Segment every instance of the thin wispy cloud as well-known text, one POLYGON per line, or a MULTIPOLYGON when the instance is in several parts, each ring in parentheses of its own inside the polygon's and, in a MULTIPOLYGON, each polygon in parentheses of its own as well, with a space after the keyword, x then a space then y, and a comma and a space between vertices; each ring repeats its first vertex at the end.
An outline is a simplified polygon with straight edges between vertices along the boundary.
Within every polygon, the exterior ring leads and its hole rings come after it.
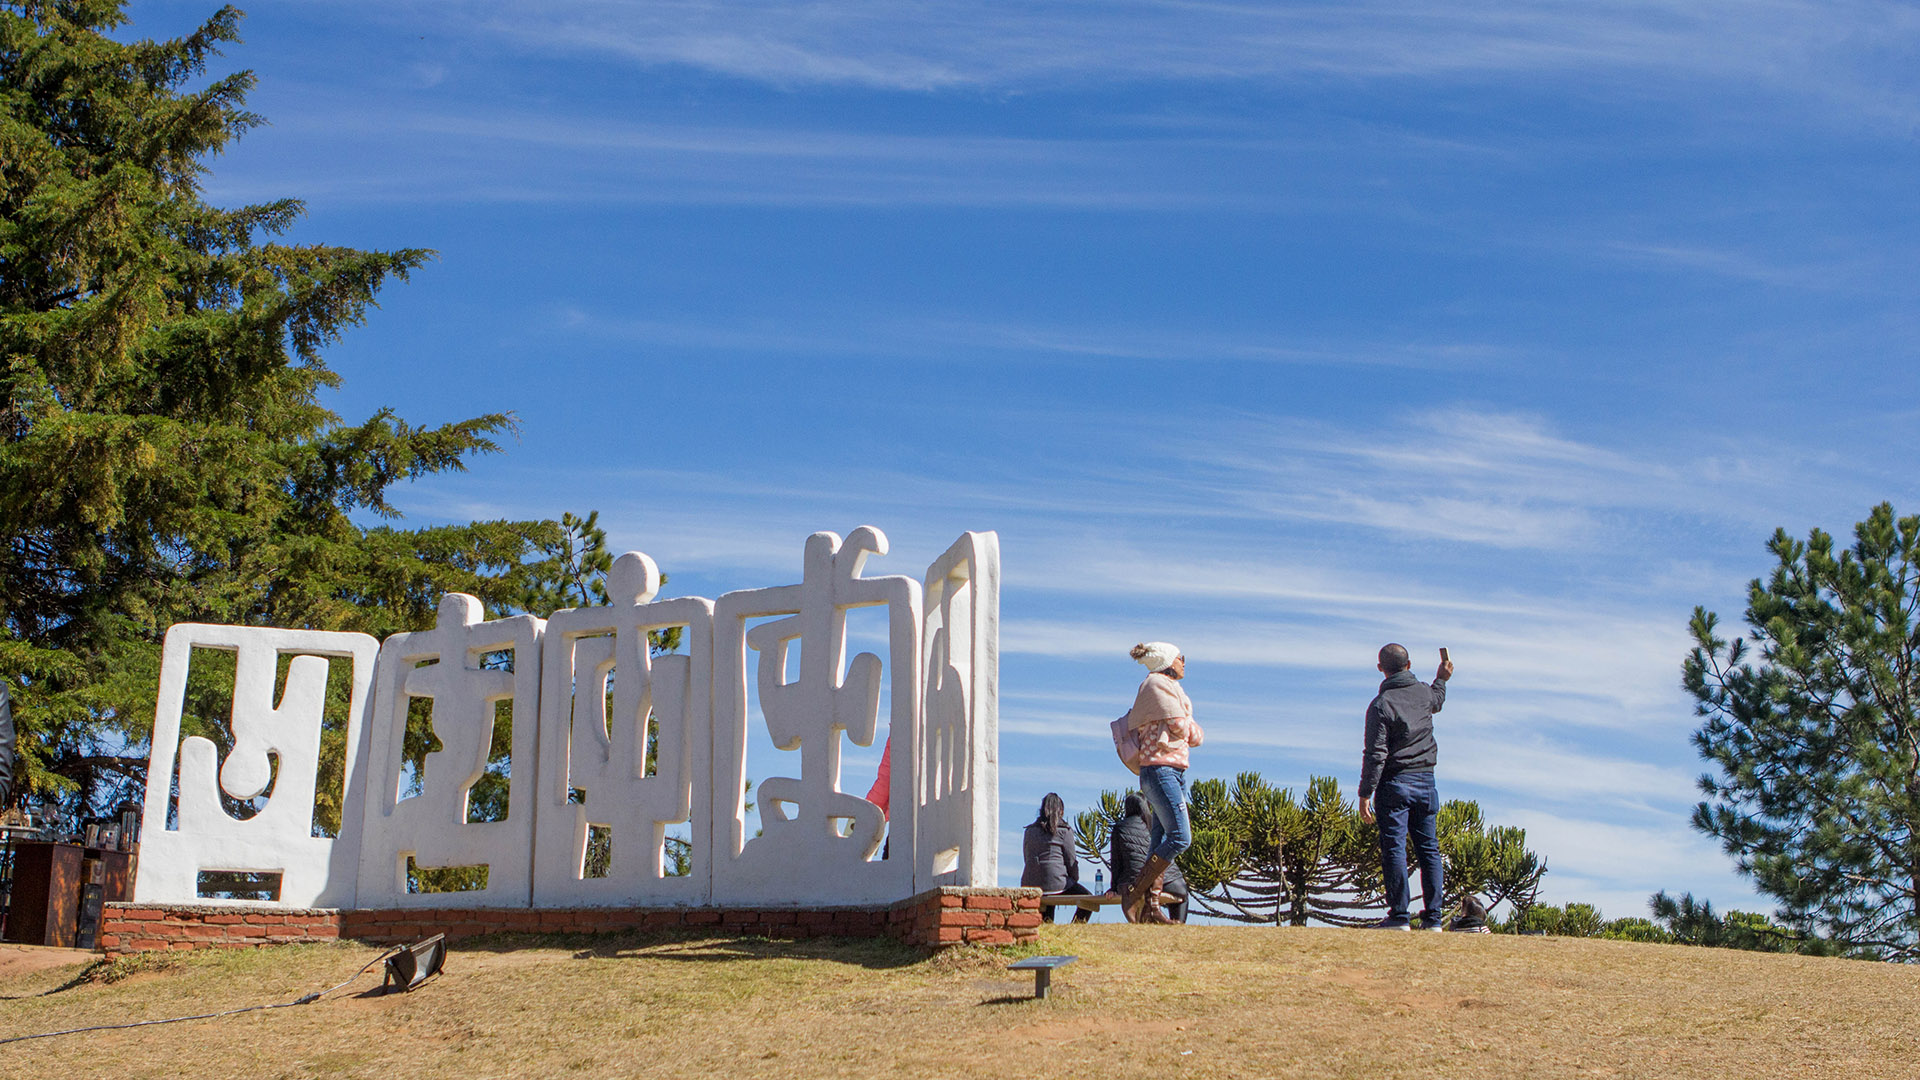
POLYGON ((1611 80, 1621 94, 1657 96, 1666 80, 1691 86, 1706 78, 1891 117, 1912 115, 1913 83, 1902 75, 1920 39, 1920 18, 1909 5, 1887 2, 1595 2, 1323 3, 1251 4, 1137 0, 1092 5, 1055 0, 1016 5, 985 5, 949 0, 910 4, 865 0, 810 5, 702 0, 552 0, 503 6, 444 0, 386 15, 395 20, 467 28, 514 49, 607 56, 641 67, 681 67, 786 87, 830 86, 916 92, 961 90, 994 91, 1115 83, 1309 79, 1490 81, 1551 74, 1558 79, 1611 80))
POLYGON ((1622 241, 1608 245, 1624 258, 1686 274, 1701 273, 1772 286, 1797 289, 1852 288, 1864 275, 1860 266, 1841 264, 1808 265, 1784 263, 1775 258, 1749 251, 1622 241))
POLYGON ((1690 441, 1695 459, 1682 466, 1663 447, 1636 454, 1564 437, 1533 416, 1455 407, 1393 413, 1366 435, 1297 419, 1279 423, 1253 419, 1226 438, 1190 441, 1180 449, 1197 488, 1211 501, 1275 520, 1346 525, 1388 534, 1497 548, 1599 553, 1640 539, 1653 519, 1770 525, 1778 521, 1786 502, 1815 488, 1858 483, 1847 472, 1776 440, 1690 441))
MULTIPOLYGON (((954 464, 836 462, 828 472, 807 466, 741 473, 647 466, 583 472, 583 489, 602 485, 616 497, 596 499, 607 520, 666 541, 654 554, 704 566, 762 566, 785 552, 728 538, 820 527, 822 514, 843 529, 862 522, 879 522, 909 549, 944 544, 942 521, 988 516, 1020 546, 1022 559, 1007 570, 1011 584, 1057 593, 1256 603, 1323 617, 1387 611, 1473 630, 1476 625, 1530 617, 1597 588, 1615 593, 1632 581, 1709 583, 1716 573, 1708 562, 1645 544, 1644 535, 1676 517, 1720 533, 1766 528, 1781 519, 1765 498, 1858 484, 1849 462, 1798 460, 1782 446, 1748 440, 1741 455, 1702 458, 1693 468, 1568 438, 1529 416, 1458 408, 1402 413, 1365 435, 1327 423, 1253 418, 1216 427, 1210 438, 1171 442, 1168 455, 1113 469, 1104 443, 1116 430, 1097 413, 1056 421, 1009 412, 994 419, 996 428, 1042 423, 1084 441, 1082 455, 1029 462, 1017 472, 950 472, 954 464), (1299 558, 1261 542, 1256 556, 1239 530, 1252 522, 1311 536, 1332 527, 1395 542, 1433 540, 1450 548, 1534 551, 1559 559, 1590 559, 1578 578, 1547 584, 1508 576, 1444 585, 1388 574, 1361 558, 1299 558), (751 504, 751 521, 727 520, 751 504), (645 493, 631 503, 620 492, 645 493)), ((443 503, 426 488, 421 506, 429 517, 507 515, 510 505, 455 497, 443 503)), ((1640 626, 1608 626, 1615 638, 1646 638, 1640 626)), ((1613 616, 1588 609, 1589 623, 1613 616)))
POLYGON ((1312 672, 1321 680, 1367 676, 1369 658, 1385 641, 1410 639, 1431 649, 1445 644, 1474 669, 1475 692, 1484 704, 1479 713, 1491 728, 1525 729, 1548 719, 1564 727, 1673 731, 1674 722, 1689 715, 1678 693, 1679 662, 1688 648, 1682 611, 1668 617, 1622 620, 1594 617, 1543 596, 1540 611, 1531 619, 1507 618, 1494 625, 1469 626, 1376 611, 1363 618, 1296 616, 1277 611, 1260 620, 1238 613, 1229 618, 1205 604, 1128 620, 1074 622, 1009 618, 1003 626, 1003 653, 1062 659, 1096 660, 1120 656, 1152 626, 1179 643, 1191 657, 1250 670, 1291 693, 1299 692, 1286 673, 1312 672))
POLYGON ((1333 132, 1286 120, 1228 126, 1131 116, 1095 117, 1069 128, 1021 123, 1016 111, 985 127, 928 116, 922 123, 863 119, 830 109, 786 115, 760 94, 715 110, 663 106, 638 115, 614 102, 582 106, 480 87, 429 93, 295 86, 273 105, 273 125, 239 144, 241 163, 263 141, 306 148, 327 166, 286 158, 284 175, 220 168, 208 188, 223 199, 264 198, 293 186, 309 197, 340 201, 474 203, 604 203, 610 205, 1026 207, 1161 213, 1184 211, 1336 215, 1389 211, 1411 227, 1422 220, 1416 207, 1381 207, 1366 182, 1383 170, 1416 169, 1466 183, 1479 168, 1532 169, 1538 160, 1567 152, 1561 141, 1512 134, 1436 139, 1399 123, 1352 120, 1333 132), (1245 170, 1284 171, 1291 179, 1286 191, 1238 182, 1245 170))
POLYGON ((963 363, 970 359, 1211 363, 1253 363, 1335 368, 1373 368, 1466 371, 1510 367, 1524 358, 1524 350, 1488 342, 1395 340, 1321 343, 1283 335, 1227 334, 1202 328, 1171 329, 1163 325, 1093 326, 971 319, 949 314, 931 314, 915 318, 847 318, 834 322, 797 323, 792 320, 717 326, 709 322, 630 318, 570 306, 555 314, 556 329, 568 334, 635 345, 769 356, 858 356, 904 361, 963 363))
MULTIPOLYGON (((1450 780, 1518 797, 1511 801, 1577 806, 1587 813, 1603 808, 1613 814, 1628 809, 1651 813, 1656 807, 1672 813, 1676 803, 1689 804, 1694 772, 1555 743, 1544 738, 1491 740, 1449 737, 1442 731, 1435 737, 1445 745, 1450 780)), ((1439 726, 1446 727, 1444 711, 1439 726)))
MULTIPOLYGON (((1277 152, 1268 147, 1161 138, 984 136, 953 133, 918 135, 841 128, 678 123, 636 123, 620 118, 515 112, 504 116, 493 108, 457 113, 415 111, 403 102, 352 100, 330 110, 307 103, 276 115, 276 131, 314 142, 352 145, 358 154, 317 178, 298 166, 284 174, 218 174, 208 186, 211 195, 231 202, 295 188, 307 197, 342 202, 429 202, 452 205, 529 203, 606 205, 1020 207, 1139 212, 1206 208, 1272 212, 1278 205, 1207 182, 1204 162, 1230 154, 1277 152)), ((1336 205, 1342 198, 1332 190, 1294 205, 1336 205)))
MULTIPOLYGON (((1724 856, 1710 840, 1688 831, 1674 829, 1657 819, 1637 818, 1607 820, 1518 807, 1506 811, 1505 822, 1526 828, 1529 847, 1548 855, 1548 881, 1559 895, 1598 904, 1607 917, 1645 916, 1647 897, 1662 889, 1674 889, 1677 881, 1713 881, 1720 896, 1739 896, 1743 891, 1724 856)), ((1759 899, 1724 905, 1768 912, 1774 905, 1759 899)))

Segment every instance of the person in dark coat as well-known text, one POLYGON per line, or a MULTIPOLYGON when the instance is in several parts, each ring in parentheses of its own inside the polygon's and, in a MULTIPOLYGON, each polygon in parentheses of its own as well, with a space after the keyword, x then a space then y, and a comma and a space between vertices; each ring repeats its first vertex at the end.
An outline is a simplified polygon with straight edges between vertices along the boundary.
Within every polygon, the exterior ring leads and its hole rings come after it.
POLYGON ((16 731, 9 692, 4 681, 0 681, 0 811, 10 806, 15 778, 16 762, 16 731))
POLYGON ((1486 905, 1475 895, 1469 894, 1462 897, 1458 912, 1447 925, 1447 930, 1455 932, 1491 933, 1486 905))
MULTIPOLYGON (((1115 822, 1110 835, 1110 859, 1113 872, 1113 888, 1116 893, 1123 892, 1137 880, 1152 852, 1152 838, 1146 799, 1135 791, 1127 795, 1122 816, 1115 822)), ((1168 865, 1163 881, 1164 891, 1181 899, 1177 902, 1166 906, 1165 913, 1170 921, 1184 923, 1188 913, 1188 886, 1176 863, 1168 865)))
POLYGON ((1377 668, 1385 676, 1378 693, 1366 710, 1363 764, 1358 790, 1357 812, 1363 823, 1377 822, 1388 914, 1373 928, 1410 931, 1410 892, 1406 858, 1410 838, 1420 866, 1423 889, 1422 930, 1442 931, 1445 868, 1437 837, 1437 823, 1441 805, 1435 781, 1437 748, 1432 719, 1443 707, 1454 666, 1443 647, 1439 668, 1431 684, 1422 683, 1411 673, 1409 653, 1402 644, 1390 643, 1379 650, 1377 668))
MULTIPOLYGON (((1038 887, 1048 894, 1090 895, 1090 891, 1079 882, 1073 829, 1066 823, 1064 802, 1057 793, 1048 793, 1043 800, 1036 820, 1026 828, 1024 836, 1024 866, 1021 882, 1022 887, 1038 887)), ((1077 909, 1073 919, 1075 923, 1086 923, 1092 915, 1091 909, 1077 909)), ((1044 905, 1054 923, 1059 921, 1060 905, 1044 905)))

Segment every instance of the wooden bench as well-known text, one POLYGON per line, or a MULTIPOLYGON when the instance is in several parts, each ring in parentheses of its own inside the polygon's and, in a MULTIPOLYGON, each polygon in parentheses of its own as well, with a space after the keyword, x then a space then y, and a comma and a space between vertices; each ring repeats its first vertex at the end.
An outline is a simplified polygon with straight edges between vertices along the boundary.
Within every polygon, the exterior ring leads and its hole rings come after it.
MULTIPOLYGON (((1119 894, 1110 891, 1102 894, 1084 895, 1058 893, 1041 895, 1040 902, 1042 910, 1054 906, 1073 906, 1084 910, 1095 911, 1103 907, 1119 905, 1122 899, 1119 894)), ((1183 898, 1163 891, 1158 894, 1158 902, 1163 906, 1182 902, 1183 898)))
POLYGON ((1064 955, 1052 955, 1027 958, 1008 965, 1008 970, 1033 970, 1035 977, 1035 999, 1043 999, 1047 996, 1052 971, 1076 960, 1078 956, 1064 955))

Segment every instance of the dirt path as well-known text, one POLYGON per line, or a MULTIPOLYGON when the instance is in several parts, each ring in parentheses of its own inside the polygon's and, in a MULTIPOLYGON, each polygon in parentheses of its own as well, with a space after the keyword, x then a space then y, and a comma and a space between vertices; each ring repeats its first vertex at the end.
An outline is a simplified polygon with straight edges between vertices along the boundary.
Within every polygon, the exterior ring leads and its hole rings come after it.
POLYGON ((26 975, 56 968, 89 963, 100 958, 100 954, 92 951, 6 943, 0 945, 0 983, 26 975))

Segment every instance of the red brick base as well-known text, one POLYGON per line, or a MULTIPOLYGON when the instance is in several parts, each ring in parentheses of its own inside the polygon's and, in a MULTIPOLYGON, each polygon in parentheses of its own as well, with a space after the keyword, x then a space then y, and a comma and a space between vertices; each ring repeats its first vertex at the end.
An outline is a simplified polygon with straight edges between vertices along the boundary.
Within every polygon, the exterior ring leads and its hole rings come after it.
POLYGON ((381 944, 410 942, 440 932, 452 940, 496 932, 583 933, 626 931, 679 931, 791 939, 815 937, 890 937, 910 944, 938 948, 961 944, 1006 945, 1035 938, 1040 922, 1039 889, 940 887, 888 906, 802 909, 788 908, 719 909, 715 908, 628 909, 606 908, 520 909, 450 908, 365 910, 308 909, 274 910, 228 906, 110 903, 104 906, 98 944, 110 956, 157 950, 252 946, 345 938, 381 944))
POLYGON ((341 935, 341 912, 330 909, 264 910, 209 905, 171 906, 110 903, 103 906, 98 942, 99 948, 110 956, 166 949, 187 949, 215 946, 248 946, 338 939, 341 935))

